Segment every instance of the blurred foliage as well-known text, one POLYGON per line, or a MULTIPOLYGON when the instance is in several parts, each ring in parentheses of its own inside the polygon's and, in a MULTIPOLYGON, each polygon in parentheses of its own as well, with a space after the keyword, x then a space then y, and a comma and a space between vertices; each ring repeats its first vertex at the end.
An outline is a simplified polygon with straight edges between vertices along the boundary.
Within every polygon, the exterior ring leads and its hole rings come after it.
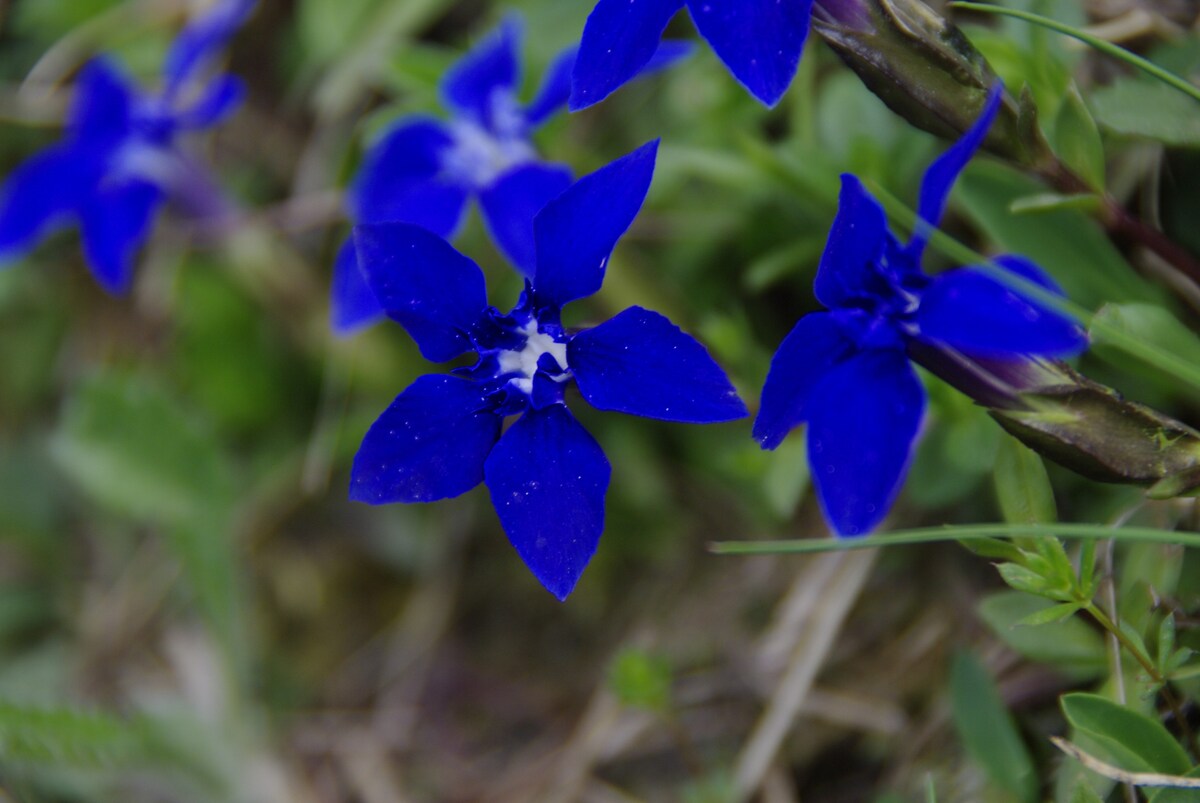
MULTIPOLYGON (((246 213, 237 230, 215 239, 172 217, 157 231, 130 299, 105 298, 85 274, 75 233, 62 233, 0 274, 0 786, 16 801, 737 800, 739 758, 805 642, 804 613, 820 606, 796 580, 811 564, 788 558, 710 558, 710 540, 823 535, 798 431, 775 453, 759 451, 745 422, 695 429, 578 410, 614 465, 607 533, 576 594, 560 606, 535 584, 508 545, 482 490, 436 505, 372 509, 346 501, 350 460, 370 422, 426 365, 398 327, 387 323, 343 342, 327 332, 327 286, 334 249, 347 230, 336 197, 379 128, 404 113, 438 113, 437 78, 449 63, 513 8, 526 17, 527 91, 556 52, 576 41, 591 4, 547 0, 265 0, 231 51, 231 69, 250 81, 249 105, 201 148, 246 213)), ((762 782, 779 800, 1118 800, 1121 790, 1055 755, 1045 738, 1058 733, 1122 768, 1186 774, 1196 763, 1163 690, 1193 707, 1199 691, 1200 560, 1171 546, 1068 547, 1045 541, 996 545, 983 558, 951 544, 883 554, 762 782), (1131 647, 1114 666, 1112 632, 1087 613, 1094 603, 1131 647)), ((660 310, 705 342, 754 408, 773 350, 801 314, 818 308, 810 288, 846 170, 914 205, 920 173, 944 144, 893 115, 813 37, 793 88, 776 110, 756 105, 708 51, 539 132, 542 153, 584 174, 658 135, 665 142, 646 209, 614 254, 602 292, 569 311, 569 324, 602 319, 634 303, 660 310)), ((966 32, 1011 87, 1030 86, 1047 139, 1091 183, 1200 253, 1200 115, 1187 99, 1018 20, 961 16, 966 32)), ((1092 199, 1064 198, 1008 165, 980 157, 954 191, 946 231, 983 253, 1021 252, 1044 266, 1077 302, 1144 342, 1196 360, 1196 300, 1135 245, 1106 234, 1092 199)), ((1148 502, 1134 489, 1099 485, 1042 463, 958 392, 929 377, 930 409, 911 476, 893 519, 898 526, 1007 520, 1193 527, 1191 501, 1148 502)), ((0 174, 55 138, 72 75, 92 52, 112 52, 147 82, 188 5, 184 0, 15 0, 0 21, 0 174)), ((1099 340, 1079 369, 1194 425, 1200 408, 1187 386, 1099 340)), ((521 290, 473 213, 456 244, 484 267, 498 307, 521 290)), ((1164 67, 1195 77, 1200 51, 1194 18, 1169 42, 1151 32, 1131 44, 1164 67)), ((1096 22, 1101 3, 1031 0, 1010 3, 1077 25, 1096 22)), ((695 35, 681 17, 669 33, 695 35)), ((951 265, 931 252, 932 271, 951 265)))

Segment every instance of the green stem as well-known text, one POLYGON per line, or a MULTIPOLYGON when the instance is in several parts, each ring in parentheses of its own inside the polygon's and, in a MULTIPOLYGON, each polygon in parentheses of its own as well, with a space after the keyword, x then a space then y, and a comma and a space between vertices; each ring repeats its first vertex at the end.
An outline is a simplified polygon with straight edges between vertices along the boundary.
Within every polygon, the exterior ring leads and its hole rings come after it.
POLYGON ((1106 54, 1123 61, 1137 68, 1195 99, 1200 102, 1200 89, 1182 78, 1127 50, 1105 40, 1052 19, 1028 12, 981 3, 961 1, 950 3, 950 7, 1011 17, 1045 27, 1080 41, 1106 54))
POLYGON ((956 541, 969 541, 993 538, 1054 537, 1097 540, 1112 538, 1117 541, 1177 544, 1186 547, 1200 548, 1200 533, 1194 533, 1142 527, 1114 528, 1104 525, 1076 524, 1018 525, 996 523, 975 525, 921 528, 897 531, 866 537, 764 541, 735 541, 717 542, 710 545, 710 552, 722 555, 754 555, 803 554, 956 541))
POLYGON ((1110 617, 1092 601, 1089 601, 1084 609, 1129 652, 1142 667, 1154 683, 1160 687, 1162 695, 1180 728, 1194 757, 1200 754, 1195 735, 1185 717, 1179 701, 1169 687, 1167 679, 1160 673, 1148 655, 1144 654, 1138 647, 1110 617))

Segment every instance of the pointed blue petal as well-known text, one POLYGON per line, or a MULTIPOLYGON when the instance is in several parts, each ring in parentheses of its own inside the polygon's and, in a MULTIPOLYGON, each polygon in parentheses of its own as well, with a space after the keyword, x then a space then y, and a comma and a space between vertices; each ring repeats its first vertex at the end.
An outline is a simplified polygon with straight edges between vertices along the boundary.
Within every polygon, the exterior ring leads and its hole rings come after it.
POLYGON ((350 209, 353 219, 362 223, 404 222, 419 225, 443 237, 451 237, 460 225, 467 197, 465 189, 441 178, 443 152, 452 146, 452 139, 441 123, 435 120, 410 118, 389 131, 369 150, 350 190, 350 209))
POLYGON ((608 259, 617 241, 629 227, 641 208, 652 180, 659 141, 655 140, 581 179, 547 205, 534 219, 537 265, 534 286, 539 300, 561 307, 570 301, 591 295, 601 288, 608 259))
POLYGON ((661 314, 635 306, 627 309, 605 323, 577 334, 568 345, 568 364, 585 399, 596 408, 669 421, 688 423, 709 423, 735 420, 748 415, 745 406, 722 369, 715 363, 703 346, 661 314))
POLYGON ((402 393, 370 427, 354 460, 350 489, 350 499, 375 505, 399 502, 428 502, 457 496, 473 488, 484 479, 484 463, 500 435, 502 419, 484 408, 483 384, 452 376, 428 375, 419 378, 402 393))
POLYGON ((221 0, 211 10, 189 22, 174 41, 167 55, 163 69, 167 79, 167 95, 173 95, 190 76, 229 41, 241 26, 256 4, 256 0, 221 0))
POLYGON ((447 361, 472 348, 470 333, 486 308, 486 294, 483 274, 477 265, 436 235, 418 226, 402 223, 361 224, 353 229, 359 263, 369 286, 387 315, 404 326, 426 358, 435 362, 447 361))
MULTIPOLYGON (((1086 333, 1079 324, 1010 288, 976 268, 968 267, 946 272, 935 277, 923 294, 917 313, 917 325, 923 339, 942 342, 969 354, 985 357, 998 357, 1027 355, 1066 356, 1082 352, 1088 346, 1086 333)), ((1043 271, 1030 261, 1016 256, 1004 256, 993 261, 1017 275, 1061 295, 1061 291, 1043 271)))
POLYGON ((810 23, 811 0, 687 0, 689 11, 698 30, 737 79, 765 105, 774 106, 786 91, 796 72, 810 23))
MULTIPOLYGON (((1000 106, 1003 94, 1003 85, 998 81, 989 94, 980 115, 970 129, 945 152, 933 162, 924 174, 919 197, 918 215, 932 229, 939 225, 949 193, 958 176, 984 141, 1000 106)), ((918 261, 929 237, 929 230, 919 226, 914 233, 908 247, 918 261)))
POLYGON ((566 49, 558 54, 548 67, 533 101, 525 108, 525 118, 531 128, 539 126, 558 111, 567 103, 571 89, 571 77, 579 47, 574 46, 566 49))
POLYGON ((562 404, 555 404, 545 409, 529 411, 506 432, 485 463, 486 482, 501 524, 523 561, 545 588, 561 601, 570 594, 595 551, 604 526, 604 501, 612 470, 599 445, 562 404))
POLYGON ((212 81, 192 107, 182 114, 179 119, 182 126, 193 129, 203 129, 219 124, 233 114, 241 104, 245 96, 245 86, 243 81, 236 76, 224 75, 216 78, 212 81))
POLYGON ((125 75, 112 61, 105 57, 98 57, 93 59, 83 68, 75 85, 69 119, 69 126, 72 135, 87 147, 97 148, 130 134, 131 117, 135 101, 135 89, 125 75))
POLYGON ((583 32, 578 58, 573 71, 570 107, 572 111, 578 111, 599 102, 641 72, 656 54, 663 32, 671 18, 683 7, 684 0, 599 0, 589 16, 583 32))
POLYGON ((385 314, 368 285, 365 277, 359 267, 353 238, 347 238, 340 248, 334 265, 331 298, 331 327, 337 336, 345 337, 355 333, 383 319, 385 314))
POLYGON ((36 154, 14 170, 0 190, 0 262, 8 261, 33 247, 51 226, 76 209, 96 179, 95 170, 77 150, 58 144, 36 154))
POLYGON ((813 391, 832 369, 857 353, 853 332, 842 314, 838 312, 817 312, 802 317, 783 341, 773 357, 763 390, 759 412, 754 423, 753 436, 764 449, 776 449, 792 429, 807 419, 813 391))
POLYGON ((441 94, 446 107, 460 114, 465 115, 486 126, 491 122, 496 91, 514 93, 519 76, 519 50, 522 27, 518 15, 508 14, 498 27, 481 41, 447 72, 441 84, 441 94))
POLYGON ((838 536, 865 535, 882 520, 895 500, 908 466, 925 405, 924 389, 902 352, 888 349, 862 353, 834 368, 814 389, 808 405, 808 454, 817 494, 827 519, 838 536))
POLYGON ((886 291, 875 268, 884 253, 889 235, 884 210, 853 174, 843 174, 838 211, 830 232, 814 283, 814 293, 818 300, 827 307, 833 308, 866 298, 874 298, 886 291))
POLYGON ((534 163, 515 168, 502 176, 479 196, 484 219, 493 240, 514 266, 526 276, 533 276, 536 264, 533 220, 545 205, 564 192, 572 184, 572 174, 569 168, 556 165, 534 163))
POLYGON ((87 262, 97 280, 105 290, 113 294, 122 294, 129 291, 136 257, 149 234, 154 217, 164 199, 162 192, 153 184, 138 179, 102 187, 85 203, 80 212, 84 251, 87 262))

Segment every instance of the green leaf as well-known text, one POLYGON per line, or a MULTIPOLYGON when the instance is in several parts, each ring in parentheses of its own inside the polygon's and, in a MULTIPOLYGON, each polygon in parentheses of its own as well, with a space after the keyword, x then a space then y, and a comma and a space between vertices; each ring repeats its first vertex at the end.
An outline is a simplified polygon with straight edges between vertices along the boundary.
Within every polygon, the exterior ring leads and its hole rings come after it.
POLYGON ((1156 650, 1156 656, 1159 668, 1164 668, 1174 655, 1176 632, 1175 614, 1173 612, 1164 617, 1158 628, 1156 650))
POLYGON ((671 693, 672 671, 670 663, 664 657, 652 655, 644 651, 630 648, 619 653, 609 671, 608 686, 624 705, 663 714, 671 709, 671 693))
POLYGON ((1032 802, 1038 800, 1038 780, 1032 760, 1006 707, 995 684, 978 661, 967 653, 959 653, 954 658, 951 671, 950 686, 953 719, 957 730, 969 754, 987 773, 993 783, 1011 793, 1019 800, 1032 802))
POLYGON ((1080 610, 1082 606, 1078 603, 1062 603, 1054 605, 1031 614, 1017 622, 1017 627, 1032 627, 1057 623, 1061 622, 1072 616, 1080 610))
POLYGON ((1097 89, 1090 97, 1096 120, 1104 127, 1118 134, 1155 140, 1169 146, 1200 148, 1200 104, 1175 92, 1171 88, 1135 78, 1121 78, 1108 86, 1097 89))
POLYGON ((997 566, 998 571, 1006 584, 1018 591, 1044 596, 1049 591, 1053 589, 1053 584, 1040 573, 1015 563, 1004 563, 997 566))
POLYGON ((1108 666, 1104 640, 1096 630, 1077 618, 1030 627, 1020 625, 1023 621, 1057 607, 1036 596, 1013 591, 1000 591, 985 598, 979 603, 978 612, 984 622, 999 639, 1018 653, 1032 661, 1050 666, 1074 678, 1083 679, 1101 676, 1107 671, 1108 666))
POLYGON ((52 445, 52 452, 60 468, 98 504, 120 514, 158 524, 183 525, 224 515, 231 503, 233 491, 231 471, 212 436, 157 386, 132 377, 100 376, 90 381, 69 401, 52 445))
POLYGON ((1075 729, 1076 741, 1099 758, 1130 772, 1155 772, 1176 775, 1184 774, 1192 768, 1186 753, 1161 723, 1101 696, 1087 693, 1072 693, 1060 698, 1065 717, 1075 729), (1081 740, 1086 737, 1087 747, 1081 740))
POLYGON ((1105 157, 1103 145, 1096 123, 1073 81, 1068 88, 1055 120, 1054 131, 1054 146, 1057 154, 1063 162, 1077 174, 1094 190, 1101 191, 1105 188, 1105 157))
POLYGON ((94 768, 128 764, 153 754, 152 743, 148 739, 149 731, 141 720, 122 720, 105 714, 61 709, 36 709, 0 702, 0 753, 6 761, 45 763, 61 766, 94 768))
POLYGON ((965 171, 957 188, 957 197, 971 216, 1004 251, 1028 257, 1045 269, 1062 284, 1069 298, 1085 307, 1094 308, 1107 301, 1153 301, 1160 294, 1136 274, 1097 223, 1078 210, 1061 209, 1036 215, 1013 215, 1009 210, 1015 200, 1045 191, 1042 185, 998 163, 977 159, 965 171))
POLYGON ((1060 210, 1077 210, 1087 212, 1094 212, 1102 206, 1102 197, 1096 194, 1084 193, 1066 195, 1055 193, 1038 193, 1013 200, 1008 210, 1014 215, 1035 214, 1060 210))
POLYGON ((1004 520, 1014 524, 1039 524, 1052 523, 1057 520, 1057 512, 1052 488, 1042 458, 1014 438, 1003 438, 997 452, 995 468, 995 489, 1004 520))
POLYGON ((1076 785, 1071 794, 1070 803, 1104 803, 1103 799, 1093 790, 1086 780, 1081 780, 1076 785))
POLYGON ((1148 303, 1109 303, 1100 308, 1094 316, 1089 333, 1093 349, 1101 356, 1114 361, 1123 369, 1136 371, 1145 376, 1142 361, 1122 359, 1122 353, 1113 340, 1112 335, 1123 335, 1162 349, 1168 349, 1179 357, 1195 364, 1200 364, 1200 337, 1168 311, 1157 305, 1148 303))

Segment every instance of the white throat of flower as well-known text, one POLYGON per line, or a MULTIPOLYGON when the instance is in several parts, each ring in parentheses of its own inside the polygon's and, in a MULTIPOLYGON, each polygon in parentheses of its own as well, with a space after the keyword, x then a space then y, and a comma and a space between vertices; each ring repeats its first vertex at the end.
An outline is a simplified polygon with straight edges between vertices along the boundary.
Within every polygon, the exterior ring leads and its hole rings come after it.
MULTIPOLYGON (((549 354, 564 372, 568 370, 567 357, 567 344, 558 342, 548 335, 539 331, 537 320, 531 320, 527 325, 518 330, 526 339, 523 349, 499 351, 498 358, 500 375, 516 374, 509 382, 527 395, 531 395, 533 388, 533 378, 538 369, 538 363, 543 354, 549 354)), ((560 376, 552 378, 557 382, 566 382, 570 374, 564 373, 560 376)))
POLYGON ((451 123, 452 146, 444 157, 448 171, 471 186, 482 188, 490 186, 503 174, 513 167, 536 160, 536 153, 531 144, 525 137, 524 119, 509 93, 497 89, 492 95, 490 102, 492 113, 491 131, 473 120, 459 119, 451 123))

